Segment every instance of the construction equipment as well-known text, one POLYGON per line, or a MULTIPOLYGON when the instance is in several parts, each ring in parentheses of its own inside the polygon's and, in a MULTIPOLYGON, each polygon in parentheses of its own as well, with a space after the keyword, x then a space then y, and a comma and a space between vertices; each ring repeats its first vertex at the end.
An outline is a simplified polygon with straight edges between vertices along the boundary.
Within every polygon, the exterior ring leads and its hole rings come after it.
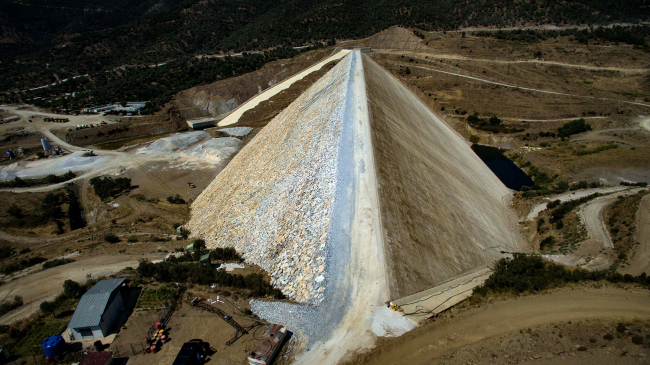
POLYGON ((393 302, 390 302, 389 304, 389 308, 394 311, 399 312, 404 312, 404 311, 400 306, 393 302))
POLYGON ((195 297, 191 296, 188 292, 187 303, 193 306, 206 311, 217 314, 221 318, 233 327, 237 331, 235 336, 225 343, 228 346, 232 345, 235 341, 249 332, 235 321, 232 317, 222 310, 209 304, 205 303, 203 298, 195 297))

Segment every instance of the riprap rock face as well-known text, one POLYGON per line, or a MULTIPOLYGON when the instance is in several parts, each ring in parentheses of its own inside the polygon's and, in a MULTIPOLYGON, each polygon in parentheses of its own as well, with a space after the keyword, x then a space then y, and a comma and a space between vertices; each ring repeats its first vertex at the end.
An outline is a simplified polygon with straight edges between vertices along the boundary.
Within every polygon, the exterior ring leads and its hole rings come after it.
POLYGON ((350 70, 350 57, 343 60, 274 119, 241 151, 193 203, 191 217, 188 227, 194 236, 204 238, 209 248, 231 246, 241 252, 246 260, 259 265, 271 275, 273 285, 281 289, 286 296, 297 301, 314 304, 319 302, 324 290, 327 246, 338 177, 337 172, 342 121, 350 70))

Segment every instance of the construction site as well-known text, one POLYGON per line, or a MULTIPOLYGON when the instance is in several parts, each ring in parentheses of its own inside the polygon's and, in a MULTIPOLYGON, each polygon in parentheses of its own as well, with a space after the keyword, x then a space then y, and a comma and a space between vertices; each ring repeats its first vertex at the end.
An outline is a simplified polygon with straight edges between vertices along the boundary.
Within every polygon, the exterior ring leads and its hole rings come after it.
MULTIPOLYGON (((487 363, 545 361, 549 364, 608 363, 606 349, 626 345, 626 360, 641 362, 647 353, 650 293, 644 280, 650 271, 649 197, 650 102, 645 101, 650 63, 637 48, 609 45, 625 56, 614 59, 596 49, 589 64, 573 64, 563 50, 573 41, 564 38, 526 45, 467 33, 415 32, 395 26, 368 38, 297 56, 293 62, 272 63, 250 74, 183 91, 158 116, 118 120, 98 115, 62 116, 28 107, 1 106, 7 154, 0 170, 2 201, 0 239, 9 253, 1 263, 43 261, 2 271, 0 294, 5 303, 20 295, 21 303, 0 316, 0 324, 28 333, 29 320, 47 324, 47 334, 82 343, 84 354, 108 352, 125 364, 312 364, 487 363), (541 258, 545 264, 597 273, 607 279, 531 292, 522 297, 494 292, 484 300, 475 289, 495 285, 496 263, 523 257, 541 258), (62 291, 67 280, 85 283, 89 294, 98 292, 107 277, 121 278, 106 296, 109 309, 119 287, 125 318, 113 332, 98 335, 72 320, 83 307, 62 291), (476 145, 494 149, 502 162, 490 164, 476 145), (59 201, 53 220, 40 215, 53 199, 59 201), (526 178, 515 188, 505 186, 512 171, 526 178), (620 335, 592 341, 588 330, 620 335), (525 349, 509 347, 512 342, 543 341, 525 349), (81 340, 58 330, 69 325, 81 340), (61 306, 46 315, 43 302, 61 306), (553 338, 558 325, 567 338, 553 338), (641 344, 624 342, 641 335, 641 344), (84 223, 75 225, 76 208, 84 223), (584 129, 566 135, 574 125, 584 129), (536 58, 538 48, 548 59, 536 58)), ((20 355, 36 364, 44 356, 39 348, 23 340, 20 355)), ((0 336, 0 346, 9 345, 9 332, 0 336)), ((58 337, 47 341, 48 349, 59 346, 58 337)))

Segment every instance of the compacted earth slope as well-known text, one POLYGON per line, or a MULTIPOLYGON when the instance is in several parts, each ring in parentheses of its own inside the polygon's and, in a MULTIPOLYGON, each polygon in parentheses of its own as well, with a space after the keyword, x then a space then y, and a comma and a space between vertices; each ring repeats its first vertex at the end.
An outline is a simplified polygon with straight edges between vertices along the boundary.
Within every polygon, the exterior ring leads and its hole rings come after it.
POLYGON ((387 266, 390 272, 391 299, 398 298, 433 287, 447 280, 487 265, 500 256, 500 251, 520 251, 511 229, 503 198, 509 194, 508 189, 471 150, 466 141, 430 111, 417 97, 395 78, 365 55, 363 61, 367 88, 373 148, 377 169, 385 248, 387 252, 387 266))
POLYGON ((385 307, 388 300, 430 288, 485 267, 501 256, 500 251, 520 251, 510 225, 503 200, 510 193, 472 151, 464 140, 439 119, 394 77, 358 51, 353 51, 279 114, 250 141, 194 202, 188 227, 194 237, 205 238, 208 247, 235 247, 247 261, 258 264, 270 274, 272 283, 290 299, 306 305, 283 302, 255 301, 251 307, 262 318, 285 325, 297 334, 305 348, 297 363, 336 363, 350 351, 371 347, 378 335, 401 332, 415 324, 385 307))

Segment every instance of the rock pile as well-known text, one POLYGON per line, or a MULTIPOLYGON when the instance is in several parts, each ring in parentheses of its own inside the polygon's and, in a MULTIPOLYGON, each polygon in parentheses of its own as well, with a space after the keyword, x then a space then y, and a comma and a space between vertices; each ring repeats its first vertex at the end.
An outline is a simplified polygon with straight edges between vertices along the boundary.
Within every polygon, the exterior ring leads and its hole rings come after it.
POLYGON ((299 302, 317 304, 322 300, 327 274, 327 248, 330 238, 329 230, 337 182, 337 166, 343 113, 350 74, 350 61, 348 56, 316 83, 271 122, 242 150, 193 203, 190 221, 187 225, 194 237, 203 237, 209 247, 235 247, 247 261, 256 263, 270 273, 273 285, 281 289, 286 296, 299 302))

